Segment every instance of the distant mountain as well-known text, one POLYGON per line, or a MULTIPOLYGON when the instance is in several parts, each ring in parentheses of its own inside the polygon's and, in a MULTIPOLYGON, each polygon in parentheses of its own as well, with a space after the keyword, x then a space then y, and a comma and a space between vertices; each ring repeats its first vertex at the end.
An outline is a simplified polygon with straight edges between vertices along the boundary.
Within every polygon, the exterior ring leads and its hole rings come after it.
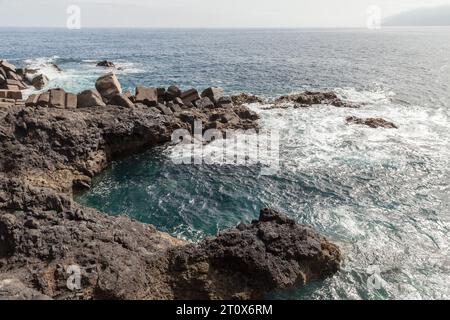
POLYGON ((438 7, 417 9, 401 13, 391 17, 387 18, 383 21, 383 25, 388 26, 450 26, 450 6, 446 6, 448 5, 438 7))

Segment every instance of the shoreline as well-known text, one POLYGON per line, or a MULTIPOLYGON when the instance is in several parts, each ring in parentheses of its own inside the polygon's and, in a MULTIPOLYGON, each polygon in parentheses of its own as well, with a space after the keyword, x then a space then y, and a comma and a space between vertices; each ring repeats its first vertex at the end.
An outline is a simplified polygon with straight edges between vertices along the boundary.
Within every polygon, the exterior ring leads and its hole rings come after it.
POLYGON ((163 92, 176 93, 172 100, 181 99, 183 105, 169 105, 173 100, 158 101, 157 89, 138 87, 135 97, 121 93, 119 82, 110 75, 97 82, 98 93, 92 90, 79 94, 74 108, 73 96, 61 89, 54 89, 19 104, 15 103, 0 108, 0 150, 4 156, 0 161, 0 287, 13 283, 18 284, 4 294, 8 299, 17 291, 29 298, 80 299, 250 299, 262 298, 268 292, 301 286, 311 281, 331 276, 339 270, 341 255, 339 248, 309 227, 297 223, 285 216, 270 209, 261 210, 259 219, 248 225, 241 224, 214 237, 192 244, 158 231, 152 226, 132 220, 124 216, 113 217, 73 202, 73 189, 88 188, 92 178, 103 170, 118 156, 133 154, 169 142, 173 131, 182 128, 192 130, 192 121, 196 119, 219 130, 257 128, 257 116, 242 104, 256 99, 251 94, 228 98, 213 89, 211 98, 203 98, 193 89, 182 93, 174 88, 163 92), (78 266, 80 270, 80 288, 69 290, 68 283, 72 266, 78 266), (215 119, 219 115, 228 119, 219 123, 215 119), (123 106, 111 105, 109 101, 119 102, 123 106))

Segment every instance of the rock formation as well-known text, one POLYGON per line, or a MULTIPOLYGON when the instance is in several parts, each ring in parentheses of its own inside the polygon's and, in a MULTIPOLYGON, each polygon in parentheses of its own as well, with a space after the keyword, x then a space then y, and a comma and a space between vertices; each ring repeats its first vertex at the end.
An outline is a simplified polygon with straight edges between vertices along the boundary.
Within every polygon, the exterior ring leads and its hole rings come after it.
POLYGON ((262 98, 246 93, 240 93, 240 94, 232 96, 232 102, 237 105, 249 104, 254 103, 264 103, 264 101, 262 98))
POLYGON ((97 90, 100 94, 105 100, 108 100, 117 95, 122 93, 122 89, 121 85, 119 81, 114 73, 109 73, 99 78, 98 78, 95 85, 97 90))
POLYGON ((109 76, 96 83, 100 92, 88 90, 76 95, 57 89, 30 96, 25 105, 8 105, 0 109, 0 240, 0 287, 7 288, 7 298, 100 299, 242 299, 261 298, 266 293, 274 290, 299 286, 316 279, 321 279, 336 273, 341 259, 339 249, 307 226, 299 225, 283 215, 268 209, 262 211, 259 219, 248 225, 244 224, 196 244, 191 244, 158 231, 153 227, 130 219, 124 216, 112 217, 75 203, 72 198, 73 193, 90 187, 92 177, 102 171, 116 158, 138 152, 170 141, 172 132, 180 128, 192 129, 194 121, 200 120, 205 128, 232 129, 244 129, 257 128, 258 115, 241 105, 235 105, 231 97, 200 97, 194 88, 184 93, 174 87, 163 90, 139 87, 134 97, 131 93, 122 93, 113 76, 109 76), (68 287, 74 266, 79 269, 80 287, 68 287))
POLYGON ((337 107, 350 108, 358 108, 361 106, 358 104, 342 100, 333 92, 316 92, 307 91, 299 93, 282 96, 274 100, 269 108, 280 108, 293 106, 295 108, 303 108, 321 104, 330 105, 337 107))
POLYGON ((115 66, 115 64, 113 62, 105 60, 99 62, 98 61, 97 66, 101 67, 112 68, 116 67, 115 66))
POLYGON ((347 124, 355 124, 364 125, 373 128, 385 128, 398 129, 398 126, 393 123, 388 121, 381 118, 360 118, 352 116, 346 119, 347 124))

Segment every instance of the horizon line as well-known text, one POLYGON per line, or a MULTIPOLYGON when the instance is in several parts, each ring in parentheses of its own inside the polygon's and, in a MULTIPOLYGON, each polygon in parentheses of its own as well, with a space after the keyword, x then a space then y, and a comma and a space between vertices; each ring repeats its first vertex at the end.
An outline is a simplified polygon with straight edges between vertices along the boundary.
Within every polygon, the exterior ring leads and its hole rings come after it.
MULTIPOLYGON (((80 29, 68 29, 67 27, 55 26, 1 26, 0 24, 0 28, 7 29, 55 29, 73 31, 80 31, 84 29, 141 29, 145 30, 152 29, 167 30, 171 29, 182 30, 190 30, 194 29, 201 30, 224 30, 261 29, 271 30, 282 29, 351 29, 370 30, 366 27, 358 26, 324 26, 292 27, 291 26, 287 27, 280 26, 280 27, 247 26, 237 27, 132 27, 134 26, 126 27, 98 26, 83 27, 80 29)), ((422 28, 445 27, 450 27, 450 24, 446 25, 382 25, 380 30, 384 28, 422 28)))

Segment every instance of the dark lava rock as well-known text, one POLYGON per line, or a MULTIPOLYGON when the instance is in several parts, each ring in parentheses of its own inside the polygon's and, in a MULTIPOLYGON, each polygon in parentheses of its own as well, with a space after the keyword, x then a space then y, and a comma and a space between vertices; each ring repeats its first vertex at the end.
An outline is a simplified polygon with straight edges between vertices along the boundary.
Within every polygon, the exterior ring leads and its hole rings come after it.
POLYGON ((181 97, 182 92, 179 87, 175 86, 171 86, 166 90, 165 95, 165 100, 167 101, 171 101, 177 98, 181 97))
POLYGON ((116 65, 112 62, 110 61, 104 60, 99 62, 98 61, 97 66, 102 67, 114 68, 115 66, 116 65))
POLYGON ((336 107, 355 108, 359 108, 360 105, 345 101, 341 100, 334 92, 315 92, 308 91, 289 95, 282 96, 276 99, 273 104, 272 108, 282 107, 286 107, 290 104, 293 104, 296 108, 303 107, 309 107, 315 105, 326 104, 331 105, 336 107))
POLYGON ((216 237, 207 239, 199 244, 180 247, 173 251, 169 266, 170 273, 175 276, 172 284, 175 299, 260 299, 268 292, 279 289, 284 289, 301 286, 309 282, 325 278, 334 274, 339 270, 341 259, 339 249, 309 227, 299 224, 285 216, 270 209, 263 209, 258 220, 249 225, 240 224, 236 229, 227 230, 216 237))
POLYGON ((372 128, 383 128, 398 129, 398 126, 391 122, 385 120, 381 118, 360 118, 352 116, 345 119, 348 124, 354 124, 365 125, 372 128))
POLYGON ((264 100, 254 95, 249 94, 245 93, 240 93, 242 94, 234 95, 231 98, 233 103, 237 105, 249 104, 254 103, 264 103, 264 100))

